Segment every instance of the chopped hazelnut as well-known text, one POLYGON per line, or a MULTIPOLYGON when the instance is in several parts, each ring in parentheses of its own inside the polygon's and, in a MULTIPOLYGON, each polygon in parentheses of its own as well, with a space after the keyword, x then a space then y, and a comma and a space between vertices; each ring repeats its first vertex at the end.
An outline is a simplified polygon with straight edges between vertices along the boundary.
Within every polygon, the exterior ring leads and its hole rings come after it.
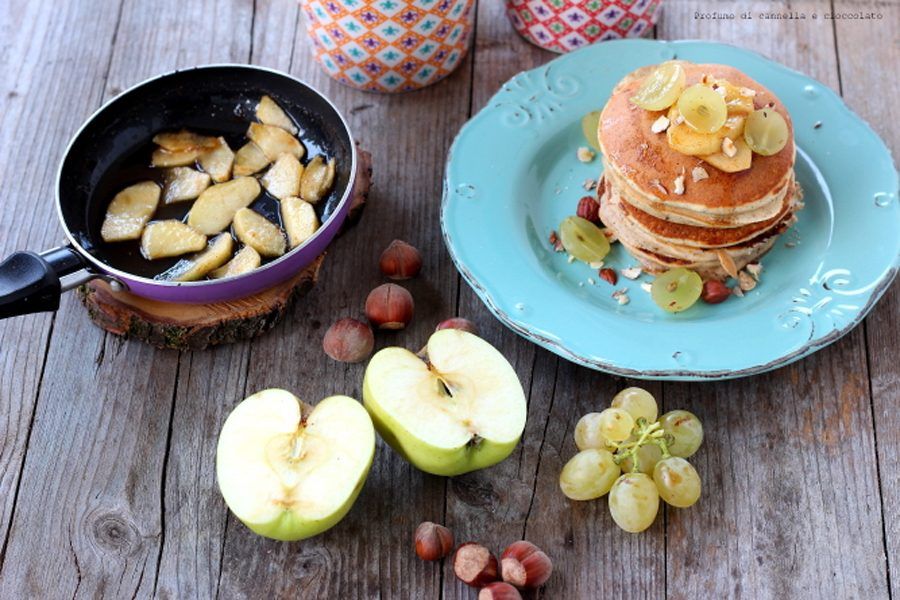
POLYGON ((580 147, 577 151, 577 157, 580 162, 584 163, 588 163, 592 161, 595 157, 595 153, 586 147, 580 147))
POLYGON ((692 181, 697 182, 709 178, 709 175, 705 168, 701 166, 695 166, 692 170, 692 181))
POLYGON ((734 143, 730 138, 726 137, 722 140, 722 151, 728 158, 734 157, 737 153, 737 148, 734 143))
POLYGON ((655 134, 661 133, 665 131, 669 127, 670 121, 665 115, 661 115, 651 126, 651 132, 655 134))
POLYGON ((685 190, 684 182, 685 178, 684 175, 679 175, 674 181, 674 186, 673 193, 677 195, 682 195, 685 190))

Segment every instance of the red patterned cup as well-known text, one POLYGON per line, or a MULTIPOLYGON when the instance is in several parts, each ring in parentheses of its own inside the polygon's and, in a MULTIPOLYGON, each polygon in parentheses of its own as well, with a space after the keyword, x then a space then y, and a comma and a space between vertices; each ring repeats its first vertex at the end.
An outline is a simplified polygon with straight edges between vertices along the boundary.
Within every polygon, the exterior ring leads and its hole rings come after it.
POLYGON ((315 59, 330 76, 350 86, 369 91, 390 93, 416 90, 436 82, 450 74, 463 60, 468 50, 472 36, 475 0, 302 0, 308 32, 313 41, 315 59))
POLYGON ((595 42, 628 37, 639 37, 651 29, 656 22, 661 0, 506 0, 507 14, 514 27, 525 39, 542 48, 561 53, 572 51, 595 42))

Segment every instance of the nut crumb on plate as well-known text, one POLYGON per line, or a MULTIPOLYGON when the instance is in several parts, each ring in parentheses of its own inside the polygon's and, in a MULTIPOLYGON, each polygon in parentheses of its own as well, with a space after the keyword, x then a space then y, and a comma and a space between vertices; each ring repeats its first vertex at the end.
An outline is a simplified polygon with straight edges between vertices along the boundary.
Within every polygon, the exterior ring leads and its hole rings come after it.
POLYGON ((745 295, 739 286, 735 286, 731 288, 732 294, 738 297, 742 297, 745 295))
POLYGON ((628 303, 630 299, 627 292, 628 292, 627 288, 623 288, 613 292, 612 297, 617 300, 620 305, 624 305, 628 303))
POLYGON ((640 285, 641 289, 648 293, 652 293, 652 285, 648 282, 642 282, 640 285))
POLYGON ((584 190, 590 191, 596 188, 597 184, 596 180, 589 178, 584 181, 583 186, 584 190))
POLYGON ((603 260, 589 263, 590 268, 595 269, 599 269, 603 268, 604 262, 603 260))
POLYGON ((760 278, 760 275, 763 269, 762 265, 759 263, 748 263, 745 267, 746 271, 758 282, 760 278))
POLYGON ((574 262, 576 259, 573 255, 569 254, 567 258, 567 262, 570 264, 574 262))
POLYGON ((637 279, 642 273, 642 267, 635 266, 619 270, 621 274, 628 279, 633 280, 637 279))
POLYGON ((580 162, 584 163, 588 163, 592 161, 595 157, 595 153, 588 148, 583 146, 578 148, 577 153, 577 157, 580 162))
POLYGON ((755 288, 757 284, 757 280, 753 278, 750 274, 745 271, 741 271, 738 275, 738 285, 741 290, 745 292, 751 290, 755 288))

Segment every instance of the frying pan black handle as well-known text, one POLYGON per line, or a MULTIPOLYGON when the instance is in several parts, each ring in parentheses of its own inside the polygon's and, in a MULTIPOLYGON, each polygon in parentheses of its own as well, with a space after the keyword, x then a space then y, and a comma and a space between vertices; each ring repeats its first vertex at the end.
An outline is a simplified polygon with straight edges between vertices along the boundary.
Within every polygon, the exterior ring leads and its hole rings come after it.
POLYGON ((85 261, 70 247, 60 247, 39 254, 25 251, 13 253, 0 264, 0 318, 5 318, 39 312, 53 311, 58 310, 62 291, 61 277, 85 268, 85 261))

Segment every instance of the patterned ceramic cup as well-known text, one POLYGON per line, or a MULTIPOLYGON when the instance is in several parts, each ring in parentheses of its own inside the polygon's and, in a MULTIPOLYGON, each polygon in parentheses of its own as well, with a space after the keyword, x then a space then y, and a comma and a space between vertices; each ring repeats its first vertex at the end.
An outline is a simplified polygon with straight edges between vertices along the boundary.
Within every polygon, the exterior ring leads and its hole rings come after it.
POLYGON ((661 0, 506 0, 507 14, 514 27, 525 39, 542 48, 561 53, 569 52, 594 42, 629 37, 639 37, 655 25, 661 0))
POLYGON ((327 73, 342 83, 364 90, 389 93, 416 90, 436 82, 448 75, 461 63, 469 48, 472 33, 475 0, 301 0, 307 21, 307 29, 314 43, 314 56, 327 73))

